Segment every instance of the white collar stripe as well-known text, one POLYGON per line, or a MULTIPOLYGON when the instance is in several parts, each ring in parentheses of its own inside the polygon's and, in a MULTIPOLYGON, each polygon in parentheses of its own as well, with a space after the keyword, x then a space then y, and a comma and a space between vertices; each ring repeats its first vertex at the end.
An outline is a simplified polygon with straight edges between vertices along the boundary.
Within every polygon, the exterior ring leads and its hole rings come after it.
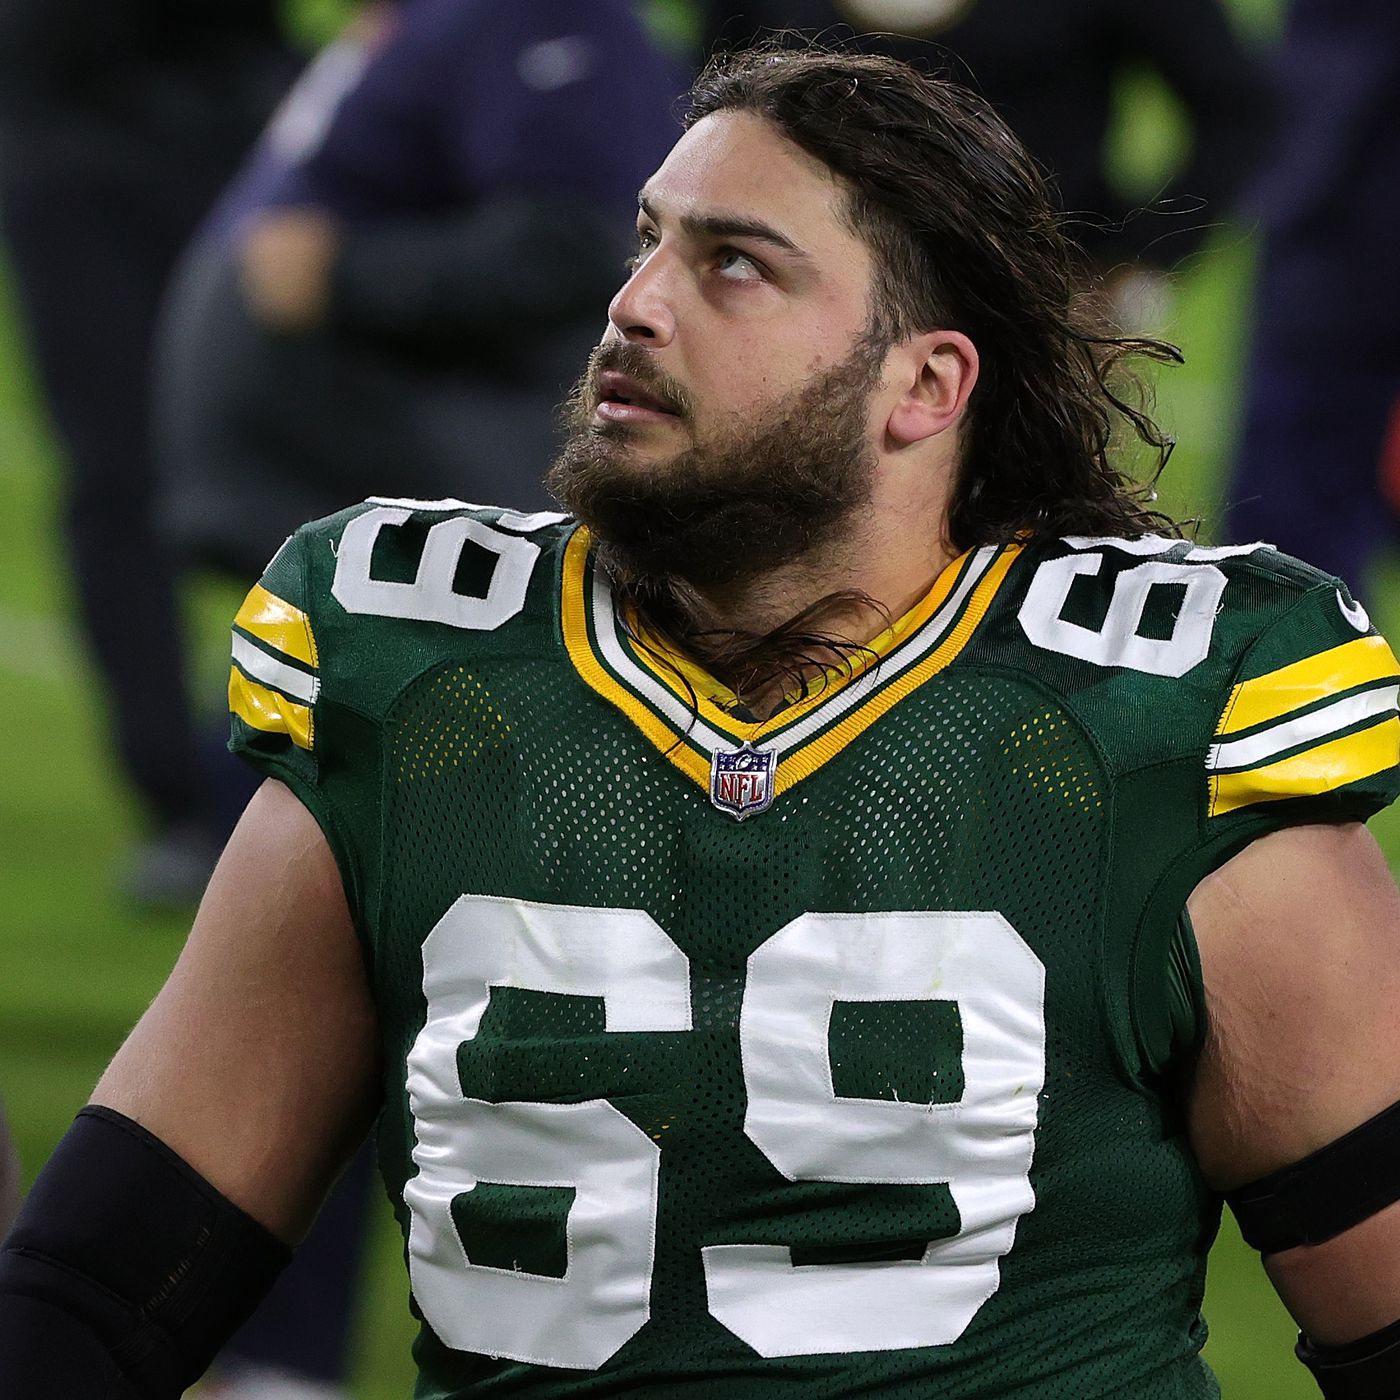
POLYGON ((925 624, 876 665, 844 687, 834 696, 790 728, 775 736, 773 742, 755 746, 774 749, 780 754, 810 739, 817 730, 825 728, 864 700, 872 691, 894 679, 922 659, 944 639, 970 593, 985 574, 1002 547, 993 545, 978 551, 949 599, 925 624))
MULTIPOLYGON (((755 740, 752 747, 781 756, 842 718, 878 688, 886 684, 924 658, 944 640, 971 593, 1000 554, 1002 545, 987 545, 976 551, 950 597, 927 622, 866 672, 850 682, 795 723, 755 740)), ((702 751, 727 753, 737 748, 739 741, 712 728, 695 715, 688 704, 630 654, 621 634, 621 627, 603 571, 592 569, 591 617, 597 650, 619 680, 664 717, 702 751)))
POLYGON ((697 746, 710 752, 727 752, 737 747, 734 740, 718 733, 697 717, 689 706, 666 685, 634 660, 629 654, 620 636, 611 593, 602 570, 594 567, 592 571, 592 605, 593 629, 598 651, 621 682, 641 697, 697 746))

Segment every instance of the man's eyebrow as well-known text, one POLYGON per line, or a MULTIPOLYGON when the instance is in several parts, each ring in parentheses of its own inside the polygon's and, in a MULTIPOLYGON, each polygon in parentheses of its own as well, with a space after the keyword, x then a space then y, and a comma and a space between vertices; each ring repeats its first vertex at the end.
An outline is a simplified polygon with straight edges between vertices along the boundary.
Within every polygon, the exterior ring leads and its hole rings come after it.
MULTIPOLYGON (((770 225, 759 220, 723 211, 703 214, 689 213, 680 216, 679 223, 683 231, 690 237, 726 238, 741 237, 766 243, 796 257, 806 259, 811 256, 783 233, 770 225)), ((644 194, 638 198, 639 210, 654 222, 661 222, 652 203, 644 194)))

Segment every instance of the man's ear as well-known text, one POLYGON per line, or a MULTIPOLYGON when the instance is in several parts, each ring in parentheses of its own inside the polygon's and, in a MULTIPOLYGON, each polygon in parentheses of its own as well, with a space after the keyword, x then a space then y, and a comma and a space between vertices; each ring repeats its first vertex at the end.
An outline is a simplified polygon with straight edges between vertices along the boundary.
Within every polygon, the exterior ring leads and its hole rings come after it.
POLYGON ((896 355, 905 380, 905 388, 892 410, 887 423, 888 436, 898 446, 910 446, 939 434, 958 423, 979 374, 979 357, 975 344, 963 333, 951 330, 934 330, 912 338, 896 355))

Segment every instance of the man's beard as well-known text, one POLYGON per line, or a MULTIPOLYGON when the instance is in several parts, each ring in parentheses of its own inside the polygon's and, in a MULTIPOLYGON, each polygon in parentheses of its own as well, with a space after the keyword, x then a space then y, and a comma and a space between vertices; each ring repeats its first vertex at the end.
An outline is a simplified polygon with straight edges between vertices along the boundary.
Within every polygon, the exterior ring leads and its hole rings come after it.
POLYGON ((869 397, 879 380, 885 347, 872 335, 864 335, 848 357, 768 408, 758 424, 740 424, 719 438, 684 449, 668 460, 636 461, 629 454, 630 427, 592 422, 598 374, 607 369, 627 374, 687 422, 691 414, 683 390, 655 367, 650 353, 639 346, 614 341, 598 347, 565 407, 569 438, 546 478, 548 488, 600 543, 604 563, 619 580, 651 590, 674 580, 699 590, 722 589, 760 577, 830 545, 872 495, 877 457, 867 438, 869 397))

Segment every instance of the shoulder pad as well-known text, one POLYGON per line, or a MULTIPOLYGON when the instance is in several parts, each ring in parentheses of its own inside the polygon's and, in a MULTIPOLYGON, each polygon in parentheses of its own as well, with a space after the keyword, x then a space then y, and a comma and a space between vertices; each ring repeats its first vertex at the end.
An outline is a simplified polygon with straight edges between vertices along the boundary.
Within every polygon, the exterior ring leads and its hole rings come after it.
POLYGON ((286 541, 249 594, 234 621, 229 699, 239 748, 267 748, 267 736, 278 736, 309 752, 316 747, 316 707, 326 683, 340 677, 341 702, 351 687, 369 712, 377 690, 390 691, 402 682, 407 667, 430 661, 436 650, 460 647, 464 635, 491 633, 521 613, 545 545, 570 524, 566 516, 548 512, 529 514, 457 501, 373 498, 303 527, 286 541), (432 624, 425 641, 422 626, 385 631, 381 618, 409 624, 432 624))
POLYGON ((1394 798, 1400 752, 1400 720, 1395 711, 1400 667, 1364 611, 1341 582, 1264 544, 1203 548, 1182 540, 1071 537, 1061 541, 1036 541, 1027 551, 1028 574, 1010 599, 1027 669, 1078 707, 1115 761, 1131 768, 1193 755, 1206 763, 1211 818, 1290 798, 1296 804, 1268 820, 1314 820, 1368 813, 1394 798))

